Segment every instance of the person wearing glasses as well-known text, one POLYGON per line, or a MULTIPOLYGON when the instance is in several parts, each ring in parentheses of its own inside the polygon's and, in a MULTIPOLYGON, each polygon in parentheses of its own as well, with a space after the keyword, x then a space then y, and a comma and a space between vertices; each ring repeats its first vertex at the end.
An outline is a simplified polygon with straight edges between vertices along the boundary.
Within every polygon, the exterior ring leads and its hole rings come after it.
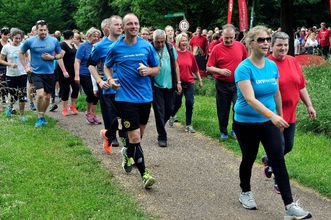
POLYGON ((250 179, 251 181, 252 167, 257 155, 260 142, 261 142, 267 154, 270 163, 273 168, 275 179, 278 184, 283 202, 285 207, 285 219, 297 219, 312 218, 311 213, 301 208, 293 199, 288 175, 284 157, 284 148, 283 150, 281 131, 289 126, 282 116, 282 106, 280 93, 278 85, 279 74, 277 66, 274 62, 266 58, 270 46, 271 38, 267 28, 263 26, 256 26, 250 30, 246 36, 246 44, 250 51, 249 57, 240 63, 235 72, 235 79, 238 97, 235 105, 234 128, 242 154, 242 159, 239 170, 241 192, 239 198, 240 203, 247 209, 256 209, 257 207, 251 188, 250 179))
POLYGON ((32 80, 36 90, 37 96, 36 100, 37 104, 38 117, 35 126, 37 128, 47 124, 48 123, 45 118, 45 113, 50 102, 50 97, 55 88, 54 79, 55 81, 54 69, 54 65, 53 61, 63 58, 64 53, 60 46, 60 44, 57 39, 53 37, 48 35, 48 26, 47 21, 41 20, 36 22, 37 35, 26 40, 22 45, 21 50, 19 54, 21 62, 23 65, 25 70, 28 74, 32 74, 32 80), (31 61, 29 66, 24 58, 24 57, 28 50, 30 50, 31 61))

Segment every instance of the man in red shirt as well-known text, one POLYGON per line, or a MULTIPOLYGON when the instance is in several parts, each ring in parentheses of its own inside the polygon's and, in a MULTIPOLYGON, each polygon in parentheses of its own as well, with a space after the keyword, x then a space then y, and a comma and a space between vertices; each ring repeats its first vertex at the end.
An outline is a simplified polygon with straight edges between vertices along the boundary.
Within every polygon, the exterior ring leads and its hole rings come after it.
POLYGON ((331 40, 331 31, 327 29, 325 21, 321 23, 321 28, 318 33, 317 38, 319 45, 322 50, 322 52, 325 58, 327 58, 330 50, 331 40))
MULTIPOLYGON (((223 26, 222 38, 223 42, 215 46, 210 55, 209 59, 207 63, 207 71, 212 72, 215 79, 217 113, 219 122, 220 136, 221 139, 228 139, 228 133, 227 129, 231 103, 232 102, 234 107, 237 96, 236 86, 234 80, 234 72, 237 67, 242 60, 246 59, 247 55, 247 51, 245 47, 241 42, 235 41, 235 28, 232 24, 228 24, 223 26)), ((235 138, 235 134, 232 129, 231 134, 235 138)))

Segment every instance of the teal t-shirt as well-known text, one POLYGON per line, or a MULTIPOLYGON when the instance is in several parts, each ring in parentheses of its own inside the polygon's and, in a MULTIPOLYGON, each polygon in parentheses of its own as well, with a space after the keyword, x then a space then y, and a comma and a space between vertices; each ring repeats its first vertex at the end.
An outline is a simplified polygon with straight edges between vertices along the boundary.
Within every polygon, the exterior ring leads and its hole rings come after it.
MULTIPOLYGON (((160 74, 155 77, 154 80, 154 85, 159 88, 163 88, 172 89, 172 82, 171 65, 170 56, 167 48, 166 45, 165 45, 163 49, 162 48, 163 52, 160 50, 161 51, 157 51, 160 63, 160 74), (160 60, 161 56, 163 58, 160 60)), ((177 60, 178 55, 174 47, 172 47, 173 52, 175 60, 177 60)))
POLYGON ((274 96, 278 89, 277 79, 279 78, 279 74, 278 69, 275 63, 268 59, 264 58, 265 64, 263 68, 258 68, 247 58, 239 64, 235 72, 235 81, 237 88, 237 100, 234 108, 235 114, 234 119, 239 122, 250 123, 259 123, 268 121, 270 119, 259 113, 248 104, 243 95, 238 85, 238 81, 248 80, 250 81, 254 91, 255 98, 260 101, 263 105, 273 112, 276 112, 276 105, 275 101, 274 96))

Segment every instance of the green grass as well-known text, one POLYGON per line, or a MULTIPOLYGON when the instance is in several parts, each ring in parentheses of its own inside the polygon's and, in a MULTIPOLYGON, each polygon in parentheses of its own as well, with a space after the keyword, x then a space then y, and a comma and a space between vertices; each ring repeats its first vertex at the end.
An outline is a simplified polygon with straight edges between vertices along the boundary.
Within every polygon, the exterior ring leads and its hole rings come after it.
MULTIPOLYGON (((295 136, 295 143, 294 148, 286 157, 286 161, 290 177, 295 179, 302 184, 312 188, 323 195, 331 198, 331 165, 330 161, 331 149, 331 139, 325 135, 312 133, 306 133, 298 130, 295 136)), ((217 115, 216 110, 216 102, 215 97, 195 96, 195 101, 192 120, 194 128, 200 132, 215 139, 218 139, 219 132, 217 115)), ((241 155, 239 146, 234 139, 229 138, 228 140, 222 142, 225 147, 235 152, 236 155, 241 155)), ((185 104, 183 104, 177 115, 181 122, 184 124, 185 116, 185 104)), ((261 156, 265 154, 263 149, 261 146, 259 152, 257 160, 260 164, 261 156)), ((232 124, 232 120, 229 123, 230 126, 232 124)))
POLYGON ((151 218, 140 209, 132 198, 122 192, 112 179, 112 175, 103 168, 100 161, 95 158, 79 138, 75 137, 64 131, 55 127, 55 121, 48 119, 50 124, 40 129, 35 129, 34 124, 36 116, 31 114, 28 121, 24 124, 18 121, 18 115, 10 120, 6 118, 1 113, 0 120, 0 201, 0 219, 142 219, 151 218))

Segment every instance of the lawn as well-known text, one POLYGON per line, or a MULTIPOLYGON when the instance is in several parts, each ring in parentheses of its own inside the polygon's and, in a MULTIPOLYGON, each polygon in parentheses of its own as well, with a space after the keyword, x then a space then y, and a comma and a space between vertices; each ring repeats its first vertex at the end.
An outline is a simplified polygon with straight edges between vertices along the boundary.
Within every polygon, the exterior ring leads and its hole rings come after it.
POLYGON ((123 193, 118 185, 113 182, 112 175, 102 167, 101 162, 97 160, 79 138, 73 136, 65 131, 55 127, 55 121, 48 118, 49 124, 41 129, 34 129, 35 115, 28 115, 29 119, 26 123, 22 124, 15 115, 13 119, 7 119, 1 113, 0 118, 0 196, 0 219, 145 219, 152 218, 138 207, 134 199, 123 193))

